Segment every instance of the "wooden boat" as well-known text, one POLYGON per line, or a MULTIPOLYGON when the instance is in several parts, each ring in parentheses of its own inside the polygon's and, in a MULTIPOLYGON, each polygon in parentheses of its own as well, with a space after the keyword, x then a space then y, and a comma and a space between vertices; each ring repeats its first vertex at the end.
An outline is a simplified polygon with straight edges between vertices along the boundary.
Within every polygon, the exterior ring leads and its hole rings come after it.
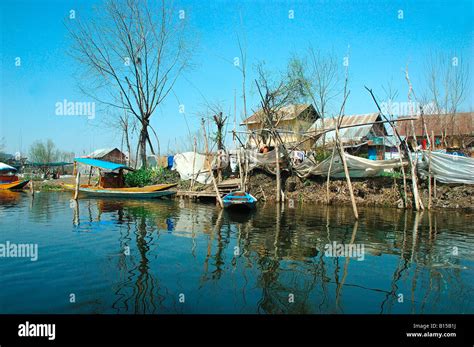
MULTIPOLYGON (((23 189, 29 182, 29 180, 15 180, 17 181, 9 182, 0 182, 0 190, 4 190, 11 189, 9 190, 19 189, 23 189)), ((0 179, 1 181, 1 177, 0 175, 0 179)))
POLYGON ((237 208, 252 209, 256 207, 257 199, 247 192, 242 192, 238 191, 236 192, 232 192, 224 196, 222 199, 225 208, 237 208))
MULTIPOLYGON (((158 198, 175 195, 177 191, 165 190, 149 191, 145 189, 142 191, 137 190, 131 191, 124 189, 115 189, 107 188, 109 189, 93 188, 87 188, 81 187, 79 190, 80 193, 87 196, 100 197, 125 198, 137 198, 144 199, 158 198)), ((142 188, 147 188, 146 186, 142 188)))
MULTIPOLYGON (((98 184, 96 186, 88 184, 79 186, 79 194, 94 197, 130 198, 149 199, 154 198, 169 197, 177 193, 176 192, 168 189, 175 187, 178 183, 168 184, 160 184, 141 187, 125 187, 123 172, 123 170, 134 170, 124 165, 90 158, 74 158, 75 170, 76 168, 76 163, 81 163, 104 170, 109 172, 101 172, 98 184)), ((75 189, 75 185, 63 185, 69 189, 75 189)))
POLYGON ((0 163, 0 190, 13 189, 21 189, 26 186, 29 182, 29 180, 20 180, 16 175, 17 169, 4 163, 0 163))

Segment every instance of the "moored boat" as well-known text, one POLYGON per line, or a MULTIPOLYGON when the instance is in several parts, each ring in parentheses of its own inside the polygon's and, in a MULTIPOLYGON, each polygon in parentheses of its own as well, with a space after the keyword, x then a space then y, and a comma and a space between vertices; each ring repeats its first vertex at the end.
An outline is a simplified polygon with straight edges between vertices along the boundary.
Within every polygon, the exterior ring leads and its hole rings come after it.
MULTIPOLYGON (((155 198, 169 197, 177 193, 169 188, 176 187, 177 183, 167 184, 159 184, 141 187, 125 187, 125 183, 123 170, 128 170, 132 171, 133 169, 125 165, 89 158, 74 158, 75 169, 78 162, 93 167, 99 168, 100 173, 99 182, 95 185, 88 184, 79 186, 79 193, 86 196, 97 197, 128 198, 148 199, 155 198)), ((66 188, 75 189, 74 185, 65 185, 66 188)))
POLYGON ((29 182, 29 180, 20 180, 16 174, 17 170, 16 168, 0 162, 0 190, 13 189, 21 189, 26 186, 29 182))
POLYGON ((226 195, 222 199, 222 203, 223 201, 224 208, 237 208, 252 209, 256 207, 257 199, 249 193, 245 192, 237 191, 236 192, 232 192, 226 195))

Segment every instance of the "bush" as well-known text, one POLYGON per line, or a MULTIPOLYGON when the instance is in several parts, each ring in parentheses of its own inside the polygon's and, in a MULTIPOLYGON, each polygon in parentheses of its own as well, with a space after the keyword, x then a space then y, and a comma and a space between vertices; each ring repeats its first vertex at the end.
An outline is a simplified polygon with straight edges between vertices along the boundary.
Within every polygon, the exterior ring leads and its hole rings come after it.
POLYGON ((332 155, 332 149, 330 150, 325 149, 321 147, 319 147, 315 149, 314 153, 314 157, 315 159, 318 163, 323 161, 332 155))
POLYGON ((125 176, 125 184, 129 187, 142 187, 148 185, 170 183, 175 183, 179 181, 179 174, 175 171, 159 167, 160 168, 153 168, 141 169, 131 172, 127 173, 125 176))
POLYGON ((139 169, 139 170, 128 172, 125 176, 125 184, 129 187, 141 187, 152 184, 153 173, 152 170, 148 169, 139 169))

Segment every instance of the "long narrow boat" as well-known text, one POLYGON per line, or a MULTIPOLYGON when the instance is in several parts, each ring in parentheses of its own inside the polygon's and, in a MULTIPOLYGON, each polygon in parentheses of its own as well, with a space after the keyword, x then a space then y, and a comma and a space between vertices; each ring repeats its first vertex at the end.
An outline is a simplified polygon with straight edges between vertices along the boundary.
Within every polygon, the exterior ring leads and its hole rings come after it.
POLYGON ((246 192, 231 192, 223 197, 222 200, 225 208, 232 208, 237 209, 237 208, 241 209, 243 208, 248 209, 252 209, 256 207, 257 199, 250 194, 246 192))
MULTIPOLYGON (((160 184, 141 187, 124 187, 124 181, 123 170, 134 170, 124 165, 90 158, 74 158, 75 170, 77 163, 80 163, 108 171, 100 174, 98 185, 94 186, 89 184, 79 186, 79 193, 86 196, 97 197, 128 198, 149 199, 154 198, 169 197, 177 193, 169 188, 176 187, 177 183, 169 184, 160 184)), ((75 189, 74 185, 64 185, 66 188, 75 189)))
POLYGON ((13 189, 21 189, 26 186, 29 182, 29 180, 20 180, 16 174, 17 170, 13 167, 6 164, 0 162, 0 190, 13 189))
POLYGON ((98 197, 126 198, 133 198, 148 199, 165 197, 169 197, 176 194, 176 191, 167 190, 149 191, 129 191, 121 189, 113 189, 83 188, 83 187, 79 189, 80 193, 87 196, 98 197))

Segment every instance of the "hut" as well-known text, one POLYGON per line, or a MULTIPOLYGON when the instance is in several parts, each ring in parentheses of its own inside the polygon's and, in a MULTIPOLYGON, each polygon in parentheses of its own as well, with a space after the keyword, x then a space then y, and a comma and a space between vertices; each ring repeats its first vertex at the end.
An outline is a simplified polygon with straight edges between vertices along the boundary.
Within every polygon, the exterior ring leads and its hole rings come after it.
MULTIPOLYGON (((340 136, 347 153, 363 157, 374 160, 385 160, 386 144, 384 140, 388 135, 386 128, 382 122, 382 118, 379 113, 368 113, 370 114, 350 115, 344 116, 342 119, 341 129, 339 131, 340 136)), ((317 120, 309 127, 308 132, 310 135, 312 131, 317 134, 325 130, 329 130, 325 135, 325 144, 332 146, 336 138, 336 131, 328 129, 335 129, 336 125, 337 117, 333 117, 324 119, 324 127, 322 118, 317 120)), ((323 137, 321 134, 313 144, 313 147, 323 146, 323 137)), ((393 145, 390 143, 390 147, 393 145)))
POLYGON ((87 158, 91 158, 106 161, 115 163, 120 164, 126 164, 127 160, 127 156, 117 148, 105 148, 101 149, 97 149, 85 157, 87 158))
MULTIPOLYGON (((434 144, 434 149, 445 149, 448 151, 464 151, 472 157, 474 154, 474 112, 462 112, 464 113, 444 114, 435 114, 425 115, 413 121, 415 135, 410 122, 400 122, 398 126, 399 133, 407 138, 407 142, 413 147, 420 146, 425 150, 428 144, 428 137, 434 144)), ((409 116, 403 116, 398 119, 406 118, 409 116)))
MULTIPOLYGON (((304 131, 320 117, 312 104, 292 104, 280 108, 275 116, 275 126, 284 144, 290 145, 298 143, 302 138, 300 134, 304 131)), ((264 118, 265 116, 262 110, 259 110, 243 121, 240 125, 245 126, 250 134, 248 141, 250 147, 259 147, 264 144, 258 141, 262 132, 265 132, 264 125, 264 118)), ((274 145, 272 137, 264 145, 272 146, 274 145)))

